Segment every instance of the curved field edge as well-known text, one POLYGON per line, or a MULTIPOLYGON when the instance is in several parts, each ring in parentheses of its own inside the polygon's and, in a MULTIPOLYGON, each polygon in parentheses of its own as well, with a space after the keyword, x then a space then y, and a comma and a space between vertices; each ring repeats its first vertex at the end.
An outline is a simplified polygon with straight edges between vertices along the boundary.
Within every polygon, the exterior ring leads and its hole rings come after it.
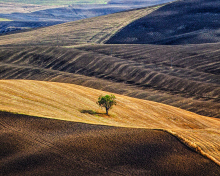
POLYGON ((164 5, 155 6, 127 11, 112 14, 103 16, 90 18, 76 21, 52 26, 33 30, 25 32, 7 35, 1 36, 0 37, 1 42, 0 45, 38 45, 63 46, 84 44, 91 43, 102 43, 104 42, 114 35, 114 34, 125 26, 134 21, 145 16, 163 6, 164 5))
POLYGON ((194 148, 199 149, 201 154, 205 155, 211 159, 216 163, 219 164, 220 158, 219 146, 220 140, 220 120, 214 118, 202 116, 174 107, 162 104, 115 94, 118 103, 110 112, 110 116, 107 116, 103 113, 106 111, 100 109, 96 103, 97 97, 101 94, 111 94, 111 93, 80 86, 71 84, 23 80, 0 80, 0 86, 1 90, 0 95, 1 99, 0 110, 36 116, 86 123, 125 127, 156 129, 161 129, 169 132, 177 136, 190 146, 194 148), (94 115, 80 112, 83 110, 92 110, 98 113, 94 115))
POLYGON ((46 47, 2 47, 0 51, 0 79, 29 79, 72 83, 117 93, 137 98, 145 99, 163 103, 182 108, 202 115, 220 118, 220 83, 219 70, 220 66, 219 57, 220 52, 218 43, 214 45, 166 46, 138 45, 90 45, 74 48, 46 47), (172 68, 170 68, 170 57, 174 58, 172 68))
POLYGON ((30 116, 18 114, 14 114, 0 111, 0 149, 0 156, 3 156, 1 160, 0 171, 3 175, 39 175, 44 175, 48 173, 50 175, 72 175, 73 171, 75 175, 97 175, 97 171, 101 175, 145 175, 149 175, 149 169, 152 175, 176 175, 178 172, 178 175, 219 175, 220 171, 220 167, 210 160, 189 149, 185 145, 181 144, 177 138, 164 131, 139 128, 130 128, 114 127, 73 122, 49 119, 30 116), (23 162, 22 166, 18 164, 23 162), (36 162, 29 162, 30 160, 36 162))

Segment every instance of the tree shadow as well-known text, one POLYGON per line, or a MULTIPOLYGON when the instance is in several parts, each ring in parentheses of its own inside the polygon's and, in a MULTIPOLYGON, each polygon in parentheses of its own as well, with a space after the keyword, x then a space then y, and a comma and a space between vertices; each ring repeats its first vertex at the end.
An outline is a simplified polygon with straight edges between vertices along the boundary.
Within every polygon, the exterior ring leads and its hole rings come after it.
POLYGON ((101 113, 91 110, 87 110, 83 109, 85 110, 80 110, 81 113, 87 113, 88 114, 102 116, 102 117, 105 116, 110 116, 105 113, 101 113))
POLYGON ((83 109, 79 111, 81 112, 81 113, 94 115, 95 116, 106 117, 110 117, 110 115, 105 114, 107 113, 102 113, 91 110, 83 109))

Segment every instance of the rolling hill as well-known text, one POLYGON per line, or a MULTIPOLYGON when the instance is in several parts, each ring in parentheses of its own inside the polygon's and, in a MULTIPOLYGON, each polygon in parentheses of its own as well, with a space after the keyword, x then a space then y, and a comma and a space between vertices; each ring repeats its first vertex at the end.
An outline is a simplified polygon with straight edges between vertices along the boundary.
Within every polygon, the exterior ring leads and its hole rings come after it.
MULTIPOLYGON (((122 175, 220 175, 220 154, 219 150, 220 136, 220 74, 219 43, 208 43, 204 40, 197 40, 199 44, 177 45, 152 45, 156 44, 175 44, 190 43, 189 36, 195 41, 199 38, 197 31, 174 35, 171 43, 168 35, 163 38, 155 38, 154 44, 137 44, 136 39, 130 36, 133 24, 146 24, 149 18, 155 19, 155 25, 159 22, 164 28, 160 31, 172 29, 174 23, 169 21, 170 15, 180 19, 189 15, 189 20, 197 14, 210 16, 210 12, 215 8, 207 1, 201 0, 199 4, 195 5, 196 1, 190 1, 186 0, 107 15, 9 35, 0 36, 0 154, 2 158, 0 162, 0 175, 41 175, 45 174, 62 175, 69 175, 73 172, 78 175, 122 175), (110 112, 110 116, 104 115, 104 110, 100 109, 95 102, 100 94, 110 94, 115 93, 118 104, 110 112), (105 44, 114 43, 115 39, 123 41, 129 35, 129 44, 105 44), (170 23, 167 29, 159 19, 170 23), (209 6, 207 13, 201 10, 209 6), (180 40, 180 35, 186 36, 180 40), (180 9, 180 5, 182 11, 173 11, 180 9)), ((210 31, 217 34, 218 22, 214 28, 214 21, 209 21, 210 31)), ((139 30, 139 25, 137 25, 138 32, 134 30, 134 36, 145 33, 145 30, 139 30)), ((201 33, 205 35, 203 28, 204 21, 201 26, 197 25, 201 33)), ((218 16, 218 8, 215 9, 216 16, 218 16)), ((217 7, 218 1, 212 1, 217 7)))
POLYGON ((191 150, 184 145, 175 137, 163 131, 156 130, 124 128, 96 125, 66 121, 27 116, 27 115, 12 114, 4 112, 0 112, 0 149, 1 163, 0 168, 0 175, 56 175, 85 175, 178 175, 182 176, 191 175, 219 175, 220 168, 211 161, 191 150))
POLYGON ((124 12, 111 14, 109 15, 97 17, 61 24, 39 29, 26 32, 8 35, 0 36, 1 45, 50 45, 54 46, 59 45, 65 45, 63 46, 69 45, 91 43, 102 43, 109 39, 113 35, 119 30, 125 26, 133 21, 142 17, 143 17, 162 6, 160 6, 145 8, 137 10, 126 11, 124 12))
MULTIPOLYGON (((54 0, 47 0, 43 1, 39 0, 7 0, 7 2, 12 3, 17 3, 28 4, 45 5, 61 5, 82 4, 105 4, 110 0, 64 0, 60 1, 54 0)), ((0 2, 5 2, 1 0, 0 0, 0 2)))
POLYGON ((155 1, 143 0, 145 1, 132 1, 132 2, 123 0, 125 1, 117 1, 117 3, 113 1, 102 1, 104 2, 98 1, 81 1, 83 4, 79 3, 80 1, 26 1, 22 3, 18 3, 21 1, 1 2, 0 0, 0 35, 10 34, 15 31, 24 32, 24 29, 36 28, 50 26, 62 23, 84 19, 99 16, 110 14, 127 10, 150 6, 164 3, 169 2, 169 0, 155 1), (1 19, 10 19, 10 21, 4 22, 1 19), (96 2, 101 4, 95 4, 96 2), (29 4, 33 2, 35 4, 29 4))
POLYGON ((161 5, 118 13, 113 14, 96 18, 92 18, 50 27, 32 31, 24 34, 20 34, 4 36, 0 37, 1 45, 26 44, 35 44, 53 45, 59 41, 61 45, 72 45, 86 43, 90 42, 95 43, 118 44, 159 44, 168 45, 214 43, 215 43, 220 41, 219 36, 219 31, 220 27, 219 20, 219 2, 214 0, 213 1, 201 0, 186 0, 182 1, 177 1, 161 5), (56 31, 59 27, 60 31, 56 31))
POLYGON ((220 2, 215 0, 185 0, 183 1, 176 1, 172 3, 166 5, 154 12, 140 19, 135 21, 126 27, 115 35, 108 41, 105 43, 124 44, 130 44, 128 43, 137 44, 157 44, 170 45, 189 44, 212 43, 220 42, 219 34, 220 28, 220 24, 219 20, 220 16, 220 2))
POLYGON ((72 83, 126 95, 138 98, 151 100, 182 108, 203 115, 219 118, 220 110, 219 97, 220 93, 219 80, 219 44, 183 46, 169 46, 137 45, 92 45, 80 46, 73 48, 47 47, 7 47, 0 50, 1 65, 0 70, 1 70, 0 79, 29 79, 72 83), (172 58, 172 68, 170 68, 171 64, 170 58, 172 58))
MULTIPOLYGON (((6 111, 35 116, 78 122, 101 125, 136 128, 159 129, 167 131, 180 139, 184 143, 194 150, 204 155, 219 164, 220 159, 219 146, 218 147, 219 140, 220 120, 215 118, 201 116, 178 108, 154 102, 132 98, 116 94, 118 104, 110 111, 110 116, 106 116, 99 108, 95 102, 100 94, 109 94, 109 92, 105 92, 72 84, 47 82, 24 80, 0 80, 1 92, 1 100, 0 109, 6 111), (91 110, 95 111, 95 114, 82 113, 82 110, 87 111, 91 110)), ((3 126, 10 126, 7 121, 3 118, 1 122, 3 126)), ((140 142, 144 140, 139 140, 140 142)))
POLYGON ((220 171, 219 167, 209 160, 186 147, 179 140, 168 133, 157 130, 141 129, 123 128, 88 124, 34 117, 23 115, 0 112, 0 140, 1 155, 0 175, 56 175, 85 175, 161 175, 165 174, 170 175, 211 175, 219 175, 220 171))
MULTIPOLYGON (((7 3, 14 4, 12 3, 23 4, 29 5, 30 4, 35 6, 44 5, 48 6, 59 5, 64 5, 81 4, 79 5, 86 4, 91 4, 89 5, 96 4, 109 4, 126 5, 140 6, 142 5, 143 6, 159 4, 161 4, 165 2, 169 2, 166 0, 154 0, 153 2, 150 0, 116 0, 118 1, 114 0, 64 0, 60 1, 54 0, 47 0, 43 1, 39 0, 7 0, 7 3)), ((0 2, 5 3, 3 0, 0 0, 0 2)))

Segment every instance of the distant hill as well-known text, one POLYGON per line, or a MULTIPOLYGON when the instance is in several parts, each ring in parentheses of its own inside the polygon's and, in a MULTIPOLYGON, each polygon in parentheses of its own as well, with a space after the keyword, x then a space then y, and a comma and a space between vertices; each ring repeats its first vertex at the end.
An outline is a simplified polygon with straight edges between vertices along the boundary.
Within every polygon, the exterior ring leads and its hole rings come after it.
POLYGON ((170 0, 162 0, 151 1, 147 0, 137 1, 138 0, 132 1, 126 1, 126 0, 114 2, 114 1, 92 1, 89 3, 87 3, 91 1, 59 1, 58 5, 55 3, 55 6, 52 2, 56 1, 51 0, 45 1, 14 1, 12 0, 6 3, 0 1, 0 18, 4 18, 14 20, 10 22, 2 23, 0 19, 0 34, 7 34, 12 31, 16 31, 21 30, 28 28, 33 28, 49 26, 61 23, 73 21, 99 16, 110 14, 127 10, 144 7, 169 2, 170 0), (11 2, 22 2, 25 4, 17 3, 8 3, 11 2), (95 2, 99 2, 101 4, 94 4, 95 2), (50 4, 51 2, 54 5, 52 7, 50 4), (83 4, 78 4, 79 2, 83 2, 83 4), (28 3, 36 3, 34 5, 28 3), (70 5, 65 5, 67 3, 70 5))
POLYGON ((130 44, 128 43, 137 44, 177 44, 190 44, 211 43, 220 42, 220 1, 212 0, 185 0, 181 1, 177 1, 169 4, 140 19, 135 21, 124 28, 105 43, 124 44, 130 44))
MULTIPOLYGON (((44 5, 64 5, 81 4, 117 4, 121 4, 125 5, 127 4, 139 6, 142 5, 147 5, 145 4, 151 5, 160 4, 165 2, 169 2, 166 0, 130 0, 64 0, 60 1, 54 0, 43 0, 45 1, 39 0, 7 0, 7 3, 20 3, 27 4, 44 5)), ((0 0, 0 4, 2 2, 4 3, 5 1, 4 0, 0 0)), ((169 0, 171 1, 173 0, 169 0)))
POLYGON ((29 13, 16 13, 4 14, 0 14, 0 17, 8 19, 10 19, 13 21, 0 21, 0 34, 9 34, 9 32, 18 31, 24 32, 22 31, 25 29, 29 29, 34 28, 45 27, 54 25, 67 22, 80 20, 83 19, 99 16, 105 15, 121 11, 127 10, 129 7, 125 6, 119 7, 120 6, 115 6, 95 5, 97 6, 89 5, 85 5, 81 7, 70 6, 72 7, 67 7, 51 8, 44 10, 37 11, 29 13))
MULTIPOLYGON (((29 4, 46 5, 61 5, 78 4, 105 4, 110 0, 64 0, 60 1, 54 0, 43 0, 45 1, 39 0, 7 0, 7 2, 12 3, 18 3, 29 4)), ((0 0, 0 2, 4 2, 4 0, 0 0)))
POLYGON ((92 43, 102 43, 107 40, 119 30, 126 26, 130 23, 138 19, 143 17, 157 9, 161 7, 162 5, 156 6, 127 11, 121 12, 108 15, 90 18, 85 19, 52 26, 38 29, 16 34, 0 36, 0 41, 1 39, 0 45, 37 45, 70 45, 92 43))

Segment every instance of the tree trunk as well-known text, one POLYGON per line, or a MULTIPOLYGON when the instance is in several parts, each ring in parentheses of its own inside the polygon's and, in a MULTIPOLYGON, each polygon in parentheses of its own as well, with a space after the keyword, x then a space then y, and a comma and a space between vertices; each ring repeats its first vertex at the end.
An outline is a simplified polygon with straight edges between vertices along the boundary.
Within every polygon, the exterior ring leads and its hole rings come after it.
POLYGON ((106 113, 108 116, 108 109, 106 107, 106 113))

